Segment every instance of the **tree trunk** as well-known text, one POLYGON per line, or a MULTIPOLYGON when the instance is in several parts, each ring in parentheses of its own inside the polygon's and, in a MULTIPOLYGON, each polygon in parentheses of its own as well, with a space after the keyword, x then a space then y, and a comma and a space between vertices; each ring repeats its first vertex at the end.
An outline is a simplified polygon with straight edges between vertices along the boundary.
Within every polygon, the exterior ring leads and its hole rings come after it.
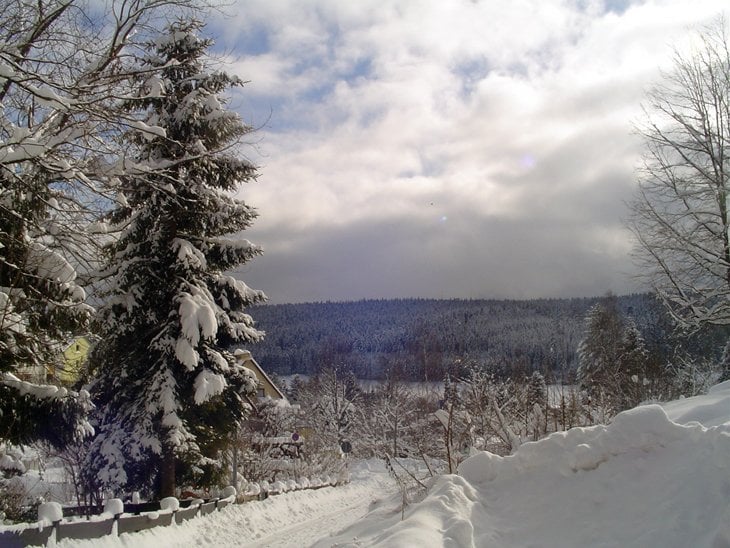
POLYGON ((168 444, 164 444, 162 452, 162 459, 160 473, 160 490, 159 495, 160 499, 167 497, 175 496, 176 487, 175 474, 175 459, 174 448, 168 444))

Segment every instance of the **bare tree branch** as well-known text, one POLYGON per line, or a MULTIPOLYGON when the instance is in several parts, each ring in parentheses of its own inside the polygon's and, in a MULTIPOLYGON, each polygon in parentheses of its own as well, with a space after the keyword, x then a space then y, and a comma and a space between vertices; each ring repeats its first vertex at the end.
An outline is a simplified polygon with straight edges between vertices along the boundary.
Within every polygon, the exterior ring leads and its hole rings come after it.
POLYGON ((700 32, 701 46, 691 54, 675 53, 674 68, 649 95, 645 111, 647 120, 639 130, 646 143, 645 161, 639 177, 639 188, 631 206, 632 217, 629 224, 636 237, 638 248, 636 256, 646 279, 668 306, 674 318, 684 327, 697 328, 704 324, 730 325, 730 225, 728 195, 730 184, 730 57, 727 22, 722 18, 700 32))

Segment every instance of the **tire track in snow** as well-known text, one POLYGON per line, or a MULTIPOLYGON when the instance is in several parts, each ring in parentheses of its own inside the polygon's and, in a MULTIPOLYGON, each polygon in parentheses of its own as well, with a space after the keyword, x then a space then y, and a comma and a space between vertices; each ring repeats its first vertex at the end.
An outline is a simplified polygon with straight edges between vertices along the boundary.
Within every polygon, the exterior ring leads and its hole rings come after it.
POLYGON ((252 548, 299 548, 303 546, 308 546, 325 537, 336 533, 340 531, 366 515, 373 500, 365 497, 344 508, 340 507, 302 522, 297 523, 274 534, 247 545, 252 548))

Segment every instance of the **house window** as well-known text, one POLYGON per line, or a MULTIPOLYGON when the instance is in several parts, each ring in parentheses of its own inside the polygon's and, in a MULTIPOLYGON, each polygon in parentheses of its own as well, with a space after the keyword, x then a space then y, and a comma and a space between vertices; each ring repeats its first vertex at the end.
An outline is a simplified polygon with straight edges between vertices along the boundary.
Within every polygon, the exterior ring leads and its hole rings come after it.
POLYGON ((265 396, 265 391, 263 387, 259 387, 257 391, 257 396, 260 398, 264 398, 265 396))

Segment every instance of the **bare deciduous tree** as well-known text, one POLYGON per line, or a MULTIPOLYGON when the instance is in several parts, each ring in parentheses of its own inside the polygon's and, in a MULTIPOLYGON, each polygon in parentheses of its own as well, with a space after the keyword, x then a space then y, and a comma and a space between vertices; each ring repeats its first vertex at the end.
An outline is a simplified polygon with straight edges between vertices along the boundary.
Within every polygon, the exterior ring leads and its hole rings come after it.
POLYGON ((649 282, 679 323, 692 329, 707 324, 730 325, 730 233, 729 204, 730 178, 730 57, 727 22, 719 18, 715 23, 698 33, 699 45, 690 54, 676 52, 673 68, 649 94, 645 109, 647 121, 639 130, 645 141, 647 150, 636 197, 631 205, 632 213, 630 224, 638 242, 637 258, 649 282))

